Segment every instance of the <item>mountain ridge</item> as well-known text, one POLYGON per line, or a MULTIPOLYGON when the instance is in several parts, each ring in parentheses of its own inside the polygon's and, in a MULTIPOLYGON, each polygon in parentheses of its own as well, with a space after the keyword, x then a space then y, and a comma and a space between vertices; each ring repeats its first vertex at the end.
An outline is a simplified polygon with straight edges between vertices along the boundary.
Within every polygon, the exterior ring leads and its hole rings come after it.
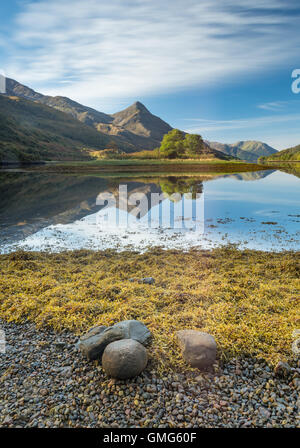
POLYGON ((276 153, 276 149, 273 148, 265 143, 259 141, 249 140, 243 141, 238 141, 235 143, 229 144, 209 141, 205 141, 213 148, 225 153, 239 158, 246 161, 255 162, 262 156, 267 156, 276 153))
POLYGON ((299 145, 279 151, 275 154, 270 155, 266 157, 262 157, 258 160, 261 162, 274 161, 285 161, 289 162, 296 161, 300 161, 300 145, 299 145))
POLYGON ((69 115, 43 104, 15 96, 0 95, 0 163, 25 162, 30 162, 42 160, 87 160, 91 158, 88 151, 97 149, 101 150, 106 148, 111 142, 111 137, 101 133, 95 129, 88 126, 69 115))
POLYGON ((111 114, 106 114, 97 110, 81 104, 66 97, 60 96, 52 96, 44 95, 8 77, 6 83, 6 95, 11 96, 17 96, 32 101, 41 103, 72 116, 83 123, 94 128, 102 133, 113 137, 117 137, 122 143, 125 148, 127 144, 126 152, 133 152, 137 150, 150 150, 159 146, 164 134, 170 131, 172 127, 161 119, 153 114, 141 103, 137 101, 122 111, 111 114))

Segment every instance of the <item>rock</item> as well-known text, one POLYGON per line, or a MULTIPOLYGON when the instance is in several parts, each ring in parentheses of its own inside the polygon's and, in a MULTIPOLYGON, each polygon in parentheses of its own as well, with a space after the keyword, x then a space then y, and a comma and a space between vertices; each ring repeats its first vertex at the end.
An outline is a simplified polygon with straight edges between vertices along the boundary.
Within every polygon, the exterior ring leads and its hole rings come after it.
POLYGON ((155 283, 155 279, 152 277, 145 277, 147 278, 142 278, 141 281, 142 283, 151 285, 155 283))
POLYGON ((40 391, 40 395, 43 396, 47 396, 48 394, 48 390, 46 389, 41 389, 40 391))
POLYGON ((259 408, 259 413, 262 418, 265 419, 269 419, 271 414, 266 408, 262 407, 259 408))
POLYGON ((186 362, 192 366, 201 369, 206 369, 214 364, 216 358, 216 354, 217 346, 214 338, 210 334, 194 330, 181 330, 176 333, 183 356, 186 362))
POLYGON ((85 356, 90 360, 101 359, 103 352, 107 345, 119 339, 123 339, 124 335, 124 331, 120 328, 115 329, 112 327, 98 326, 91 329, 84 335, 82 336, 77 344, 78 347, 85 356))
POLYGON ((59 368, 59 370, 58 370, 60 374, 66 376, 66 377, 70 377, 72 373, 72 367, 70 366, 67 366, 59 368))
POLYGON ((274 370, 275 375, 278 377, 288 377, 291 372, 291 368, 288 363, 287 363, 280 361, 279 361, 275 367, 274 370))
POLYGON ((64 342, 60 341, 55 341, 53 345, 54 345, 54 346, 58 351, 62 351, 66 348, 66 344, 64 342))
POLYGON ((120 379, 126 379, 138 376, 145 368, 147 364, 147 353, 145 347, 137 341, 132 339, 125 339, 113 342, 107 346, 103 353, 102 362, 103 368, 107 374, 109 376, 120 379))
POLYGON ((124 339, 133 339, 139 342, 144 345, 148 343, 151 338, 151 333, 148 329, 142 322, 135 320, 125 320, 127 321, 122 321, 114 325, 113 329, 114 328, 122 329, 124 333, 124 339))
POLYGON ((128 320, 117 323, 113 326, 109 327, 102 326, 94 327, 81 337, 77 345, 84 355, 90 360, 101 359, 103 353, 106 346, 115 341, 123 339, 133 339, 145 345, 151 338, 151 333, 143 323, 135 320, 128 320))
POLYGON ((131 282, 135 282, 147 284, 151 284, 150 285, 155 283, 155 279, 152 277, 147 277, 145 278, 140 279, 136 278, 130 278, 129 281, 131 282))

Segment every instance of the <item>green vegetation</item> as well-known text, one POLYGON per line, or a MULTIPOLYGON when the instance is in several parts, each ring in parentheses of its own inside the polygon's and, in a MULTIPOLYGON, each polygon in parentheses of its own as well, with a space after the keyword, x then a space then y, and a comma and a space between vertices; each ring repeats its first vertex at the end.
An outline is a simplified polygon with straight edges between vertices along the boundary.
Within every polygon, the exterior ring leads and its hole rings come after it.
POLYGON ((297 146, 280 151, 267 157, 260 157, 258 161, 260 162, 258 163, 265 163, 274 161, 275 162, 287 162, 300 161, 300 145, 297 145, 297 146))
POLYGON ((183 132, 177 129, 174 129, 164 136, 161 145, 159 149, 159 154, 162 158, 171 159, 182 158, 185 154, 185 136, 183 132))
POLYGON ((177 129, 174 129, 164 135, 161 145, 157 152, 158 157, 169 159, 179 159, 183 158, 190 159, 214 159, 229 160, 233 158, 209 147, 203 140, 201 136, 197 134, 187 134, 177 129))
POLYGON ((197 173, 205 175, 238 173, 259 171, 270 169, 265 165, 260 165, 248 163, 244 163, 240 161, 229 161, 217 159, 211 159, 207 160, 197 159, 133 159, 127 158, 121 160, 110 159, 96 160, 84 162, 52 162, 42 166, 31 166, 25 170, 29 171, 55 173, 97 174, 105 175, 104 173, 118 177, 127 175, 128 176, 136 174, 138 177, 145 174, 158 175, 168 175, 172 174, 181 175, 197 173))
POLYGON ((95 324, 110 325, 125 319, 138 319, 145 323, 154 334, 154 341, 149 351, 152 361, 161 372, 173 368, 186 369, 174 336, 177 330, 190 328, 208 332, 215 336, 219 348, 218 355, 223 359, 247 355, 261 357, 271 363, 291 358, 292 331, 299 328, 299 252, 273 253, 246 250, 240 251, 229 247, 210 251, 193 250, 189 252, 153 250, 144 254, 129 252, 118 253, 113 251, 94 252, 90 251, 78 251, 55 254, 20 252, 0 256, 0 317, 8 321, 23 322, 27 320, 35 322, 38 327, 51 327, 58 331, 70 330, 79 335, 95 324), (147 285, 129 281, 130 278, 153 276, 156 280, 155 285, 147 285))

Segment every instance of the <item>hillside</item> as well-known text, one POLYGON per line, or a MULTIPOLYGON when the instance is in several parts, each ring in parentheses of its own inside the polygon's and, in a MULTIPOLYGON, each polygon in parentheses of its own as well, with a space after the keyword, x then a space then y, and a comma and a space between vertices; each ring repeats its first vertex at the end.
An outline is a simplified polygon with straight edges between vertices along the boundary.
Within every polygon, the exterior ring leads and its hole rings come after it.
POLYGON ((297 146, 280 151, 267 157, 262 157, 258 160, 261 162, 276 161, 286 161, 284 162, 300 161, 300 145, 297 145, 297 146))
POLYGON ((68 115, 64 113, 44 105, 30 101, 17 97, 11 97, 0 95, 0 162, 14 162, 18 161, 25 162, 43 160, 85 160, 90 158, 88 154, 83 148, 98 149, 104 149, 110 142, 111 138, 80 122, 68 115))
POLYGON ((109 136, 118 137, 119 148, 121 144, 123 150, 127 152, 133 152, 137 150, 149 150, 153 149, 159 145, 165 133, 172 129, 170 125, 154 115, 140 102, 136 102, 132 105, 124 110, 111 115, 103 113, 89 107, 80 104, 68 98, 59 96, 52 97, 41 94, 28 87, 21 84, 14 80, 7 78, 6 88, 7 90, 7 95, 16 96, 44 104, 68 114, 85 124, 95 128, 99 131, 109 136))
POLYGON ((257 141, 240 141, 233 144, 226 144, 215 142, 206 142, 213 148, 217 150, 246 161, 255 162, 262 156, 268 156, 277 152, 276 150, 265 143, 257 141))

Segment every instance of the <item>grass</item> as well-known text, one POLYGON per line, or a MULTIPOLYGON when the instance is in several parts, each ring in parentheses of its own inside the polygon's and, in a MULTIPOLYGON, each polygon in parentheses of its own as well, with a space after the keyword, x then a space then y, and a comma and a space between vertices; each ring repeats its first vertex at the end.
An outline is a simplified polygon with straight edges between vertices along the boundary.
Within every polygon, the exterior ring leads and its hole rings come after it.
POLYGON ((110 165, 108 166, 131 165, 155 165, 166 164, 170 165, 179 164, 195 165, 200 164, 226 164, 228 163, 241 164, 245 163, 241 161, 229 161, 218 159, 161 159, 147 159, 133 158, 131 159, 106 159, 85 161, 71 162, 64 162, 66 163, 59 162, 60 166, 64 165, 75 166, 81 165, 88 166, 103 166, 110 165))
POLYGON ((175 335, 177 330, 190 328, 209 332, 215 337, 219 348, 219 357, 224 360, 231 357, 253 356, 265 359, 272 364, 281 359, 288 361, 291 357, 292 331, 300 327, 299 308, 299 253, 268 253, 248 250, 240 251, 229 247, 210 251, 195 251, 184 252, 153 249, 145 254, 130 252, 117 253, 112 251, 99 252, 79 251, 55 254, 19 252, 0 256, 0 318, 15 322, 34 321, 38 327, 50 327, 59 332, 66 330, 79 334, 96 324, 110 325, 125 319, 137 319, 143 321, 153 333, 154 338, 150 352, 151 360, 161 373, 170 369, 187 370, 180 354, 175 335), (139 278, 152 275, 156 280, 155 285, 146 285, 128 281, 133 277, 139 278))
POLYGON ((260 165, 236 161, 230 162, 219 160, 169 160, 165 159, 161 160, 110 160, 105 159, 85 162, 54 162, 48 163, 42 166, 30 166, 25 170, 45 172, 68 173, 89 173, 87 172, 98 173, 106 172, 111 173, 131 173, 135 172, 144 173, 190 173, 206 173, 208 172, 217 174, 221 173, 225 174, 258 171, 271 169, 265 165, 260 165))

